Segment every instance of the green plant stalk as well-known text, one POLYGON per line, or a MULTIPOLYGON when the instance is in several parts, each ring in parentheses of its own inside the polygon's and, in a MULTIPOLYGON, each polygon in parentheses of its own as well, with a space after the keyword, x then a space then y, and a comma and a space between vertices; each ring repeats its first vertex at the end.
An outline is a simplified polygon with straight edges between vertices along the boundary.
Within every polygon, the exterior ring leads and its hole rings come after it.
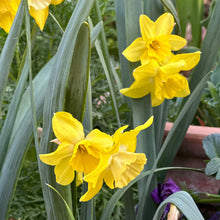
MULTIPOLYGON (((20 78, 21 73, 24 66, 27 53, 27 45, 26 47, 22 57, 19 68, 17 78, 17 84, 20 78)), ((31 36, 31 46, 33 47, 37 34, 39 30, 39 28, 37 24, 35 23, 32 29, 31 36)))
POLYGON ((31 108, 32 116, 33 130, 34 136, 35 146, 37 153, 38 154, 39 154, 38 149, 39 149, 39 145, 37 129, 36 108, 35 110, 34 95, 32 79, 32 69, 31 52, 31 42, 30 25, 30 17, 28 9, 28 6, 26 2, 25 18, 26 24, 26 31, 27 47, 27 51, 29 66, 29 82, 30 92, 31 108))
POLYGON ((77 216, 77 191, 76 182, 77 174, 75 170, 75 176, 74 180, 71 184, 72 200, 72 208, 73 216, 74 216, 76 220, 78 219, 77 216))

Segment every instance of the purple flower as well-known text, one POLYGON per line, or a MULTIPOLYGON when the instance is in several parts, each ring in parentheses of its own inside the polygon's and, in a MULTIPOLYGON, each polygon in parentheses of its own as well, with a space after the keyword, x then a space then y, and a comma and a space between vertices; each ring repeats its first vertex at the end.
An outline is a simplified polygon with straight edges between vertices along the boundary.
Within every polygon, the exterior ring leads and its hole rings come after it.
MULTIPOLYGON (((158 184, 158 187, 151 192, 152 200, 153 198, 154 202, 158 204, 158 205, 162 202, 169 196, 174 193, 181 190, 175 183, 172 179, 169 178, 167 182, 162 184, 158 184)), ((164 219, 170 208, 170 204, 168 204, 165 209, 164 212, 164 213, 161 219, 164 219)))
POLYGON ((173 183, 173 180, 169 178, 167 182, 162 184, 158 184, 158 187, 151 192, 151 195, 155 203, 159 204, 163 201, 169 196, 174 193, 181 190, 175 183, 174 181, 173 183))
POLYGON ((217 212, 210 218, 207 220, 220 220, 220 211, 217 212))

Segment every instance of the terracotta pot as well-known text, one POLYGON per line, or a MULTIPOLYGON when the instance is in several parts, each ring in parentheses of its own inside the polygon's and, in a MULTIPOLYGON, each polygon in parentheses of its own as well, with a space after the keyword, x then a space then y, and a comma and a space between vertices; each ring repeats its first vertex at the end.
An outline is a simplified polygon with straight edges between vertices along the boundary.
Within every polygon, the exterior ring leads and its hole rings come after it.
MULTIPOLYGON (((206 161, 208 159, 202 146, 202 140, 207 136, 214 133, 220 133, 220 128, 213 127, 199 126, 190 126, 188 129, 183 142, 171 166, 193 167, 194 168, 206 168, 206 161)), ((214 177, 207 176, 203 173, 195 172, 191 171, 177 170, 170 170, 167 175, 167 179, 169 177, 173 179, 180 187, 183 182, 185 182, 188 188, 194 191, 206 192, 216 194, 218 194, 220 187, 220 180, 217 181, 214 177)), ((166 136, 172 127, 173 123, 166 122, 165 135, 166 136)))

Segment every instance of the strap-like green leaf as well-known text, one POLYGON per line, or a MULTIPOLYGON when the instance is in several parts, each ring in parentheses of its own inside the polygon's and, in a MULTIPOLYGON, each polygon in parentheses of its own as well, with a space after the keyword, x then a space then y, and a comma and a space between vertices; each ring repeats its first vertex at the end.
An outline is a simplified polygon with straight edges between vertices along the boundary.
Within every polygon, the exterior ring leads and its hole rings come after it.
POLYGON ((194 201, 190 195, 186 192, 184 191, 180 191, 171 195, 165 200, 161 203, 156 212, 154 216, 153 220, 157 220, 161 218, 162 215, 167 204, 171 203, 175 205, 183 214, 188 220, 204 220, 204 219, 194 201))
MULTIPOLYGON (((30 105, 30 92, 28 88, 22 98, 17 114, 10 140, 9 147, 1 172, 0 181, 0 198, 5 201, 0 206, 0 219, 6 219, 7 212, 13 193, 15 185, 21 169, 22 161, 28 148, 32 135, 33 130, 32 121, 32 117, 30 105)), ((36 111, 38 120, 42 117, 43 109, 43 105, 46 93, 46 86, 48 82, 49 76, 48 72, 50 72, 54 62, 53 58, 40 72, 33 81, 35 94, 34 95, 36 111)))
POLYGON ((23 18, 24 10, 24 6, 25 0, 21 1, 19 8, 16 15, 12 26, 5 43, 0 57, 0 109, 1 111, 1 106, 2 104, 5 87, 6 85, 9 72, 9 71, 14 53, 15 47, 18 40, 21 27, 23 18))

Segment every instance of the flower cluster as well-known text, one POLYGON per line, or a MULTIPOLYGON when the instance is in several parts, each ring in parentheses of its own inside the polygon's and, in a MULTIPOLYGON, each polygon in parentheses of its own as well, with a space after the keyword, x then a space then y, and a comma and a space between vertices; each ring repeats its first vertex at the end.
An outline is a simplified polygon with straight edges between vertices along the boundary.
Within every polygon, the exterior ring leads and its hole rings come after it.
POLYGON ((140 37, 133 41, 123 52, 123 54, 129 61, 134 62, 140 61, 141 65, 133 71, 134 81, 132 85, 128 88, 121 89, 120 92, 126 96, 133 98, 140 98, 150 93, 151 93, 152 106, 158 106, 166 99, 171 99, 175 97, 184 97, 190 94, 190 92, 187 79, 179 73, 182 71, 187 71, 192 69, 200 61, 200 52, 178 54, 176 55, 171 51, 178 51, 186 45, 186 41, 184 38, 171 34, 175 24, 173 17, 170 13, 164 13, 154 22, 145 15, 140 15, 140 29, 142 37, 140 37))
MULTIPOLYGON (((49 5, 51 4, 56 5, 60 4, 64 0, 28 0, 29 13, 35 20, 41 30, 43 30, 45 23, 49 13, 49 5)), ((9 32, 11 27, 17 11, 20 3, 20 0, 1 0, 0 11, 0 27, 2 27, 8 34, 9 32)))
POLYGON ((53 130, 57 139, 52 141, 59 144, 58 148, 54 152, 40 155, 40 160, 47 164, 55 166, 54 172, 55 172, 57 182, 62 185, 69 185, 74 179, 75 171, 84 173, 84 179, 88 184, 88 191, 81 197, 80 201, 87 201, 94 197, 100 190, 104 182, 112 189, 116 187, 121 188, 127 185, 132 180, 138 176, 142 170, 147 160, 144 153, 135 153, 136 147, 136 137, 141 130, 145 129, 151 125, 153 121, 153 116, 144 124, 137 127, 133 130, 123 132, 128 127, 127 125, 120 128, 111 136, 96 129, 92 130, 86 137, 84 133, 82 124, 70 114, 66 112, 58 112, 54 114, 52 121, 53 130))

